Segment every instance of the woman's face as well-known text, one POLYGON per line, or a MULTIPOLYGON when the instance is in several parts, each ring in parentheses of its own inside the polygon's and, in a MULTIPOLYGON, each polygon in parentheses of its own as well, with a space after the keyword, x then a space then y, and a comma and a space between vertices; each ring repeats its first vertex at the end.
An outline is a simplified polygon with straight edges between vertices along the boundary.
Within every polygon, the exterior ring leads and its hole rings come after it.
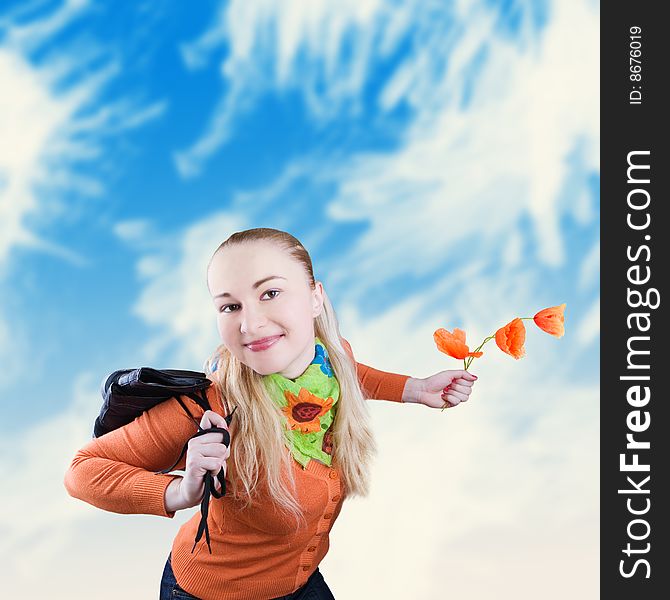
POLYGON ((279 373, 293 380, 302 374, 314 357, 314 318, 321 313, 323 302, 323 289, 320 281, 312 291, 304 268, 287 253, 271 243, 258 241, 234 245, 218 251, 211 261, 208 273, 208 285, 217 314, 217 326, 222 342, 232 354, 259 374, 279 373), (257 343, 270 337, 267 343, 257 343))

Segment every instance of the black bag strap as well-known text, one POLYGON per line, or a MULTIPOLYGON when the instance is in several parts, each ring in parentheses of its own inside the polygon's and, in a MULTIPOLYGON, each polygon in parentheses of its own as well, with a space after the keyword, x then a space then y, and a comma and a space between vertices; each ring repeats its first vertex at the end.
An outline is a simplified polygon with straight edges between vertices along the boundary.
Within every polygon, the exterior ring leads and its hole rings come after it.
MULTIPOLYGON (((154 473, 165 474, 173 470, 187 451, 190 439, 208 433, 222 433, 224 445, 230 446, 230 435, 227 429, 216 427, 203 429, 182 400, 182 396, 187 396, 196 402, 204 411, 211 410, 206 391, 212 382, 203 372, 169 369, 161 370, 148 367, 143 367, 136 369, 117 370, 108 376, 101 387, 101 391, 104 401, 103 406, 94 426, 94 437, 98 437, 130 422, 142 413, 156 405, 174 397, 194 423, 198 430, 185 444, 178 458, 171 467, 154 473)), ((192 553, 204 532, 210 555, 211 551, 210 539, 207 521, 209 509, 210 495, 221 499, 226 493, 226 487, 224 471, 222 467, 216 476, 221 486, 221 493, 216 491, 212 474, 208 472, 204 475, 204 491, 201 503, 201 517, 192 553)), ((225 418, 227 425, 231 423, 237 405, 225 418)))
MULTIPOLYGON (((201 517, 194 543, 191 553, 193 553, 204 532, 210 554, 212 553, 211 548, 209 531, 207 522, 209 510, 210 494, 217 498, 222 498, 226 493, 226 487, 225 474, 222 467, 216 476, 221 486, 221 493, 217 492, 212 475, 209 471, 204 474, 204 492, 201 501, 201 517)), ((189 441, 194 438, 209 433, 220 433, 224 436, 222 443, 226 446, 230 446, 230 435, 227 429, 214 426, 207 429, 203 429, 200 424, 190 413, 180 398, 176 398, 195 423, 198 430, 185 444, 178 458, 172 466, 163 470, 155 472, 155 474, 166 474, 173 470, 187 451, 189 441)), ((228 426, 231 424, 232 418, 237 407, 236 405, 228 416, 224 417, 228 426)))
MULTIPOLYGON (((209 531, 207 522, 209 509, 210 495, 212 495, 216 498, 222 498, 226 493, 226 487, 225 474, 222 467, 216 476, 221 486, 221 493, 217 492, 211 472, 206 472, 204 476, 204 492, 201 501, 201 517, 194 543, 191 553, 193 553, 204 532, 210 554, 212 553, 211 548, 209 531)), ((155 472, 155 474, 165 474, 173 470, 187 451, 190 439, 209 433, 221 433, 223 436, 223 443, 226 447, 230 445, 230 435, 227 429, 214 426, 207 429, 203 429, 195 418, 191 417, 196 424, 198 430, 185 444, 176 462, 170 468, 155 472)), ((229 426, 237 406, 235 406, 230 414, 224 417, 229 426)), ((185 410, 190 413, 178 397, 178 400, 185 410)))

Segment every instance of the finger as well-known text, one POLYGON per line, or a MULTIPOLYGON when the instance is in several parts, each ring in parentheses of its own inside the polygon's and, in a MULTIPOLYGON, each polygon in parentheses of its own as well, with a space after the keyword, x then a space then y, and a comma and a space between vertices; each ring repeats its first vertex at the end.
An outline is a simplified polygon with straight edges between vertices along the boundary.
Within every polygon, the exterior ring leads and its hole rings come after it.
POLYGON ((445 372, 450 375, 452 379, 457 379, 460 377, 471 377, 470 373, 469 373, 463 369, 449 369, 449 370, 445 372))
POLYGON ((198 449, 203 456, 224 458, 228 455, 230 451, 230 447, 223 444, 219 441, 211 443, 201 444, 198 449))
MULTIPOLYGON (((224 434, 216 432, 211 432, 213 433, 208 433, 192 438, 192 445, 196 445, 202 447, 211 444, 223 445, 223 438, 224 434)), ((191 441, 188 442, 191 444, 191 441)))
POLYGON ((209 429, 211 425, 209 418, 209 413, 213 411, 205 411, 205 412, 201 418, 200 423, 200 427, 203 429, 209 429))
POLYGON ((452 383, 456 383, 463 386, 471 387, 473 386, 475 382, 469 379, 462 378, 458 378, 452 381, 452 383))
POLYGON ((201 457, 197 462, 197 466, 203 470, 211 472, 215 475, 218 473, 221 467, 221 459, 217 457, 201 457))
POLYGON ((462 399, 454 397, 451 397, 447 399, 445 398, 446 401, 449 402, 454 405, 459 405, 462 403, 466 402, 467 400, 462 399))
POLYGON ((467 401, 469 396, 465 394, 458 392, 454 392, 452 391, 447 394, 442 396, 444 400, 445 399, 449 399, 450 401, 454 401, 463 402, 467 401))
MULTIPOLYGON (((207 430, 213 427, 223 428, 229 431, 229 427, 224 417, 211 410, 207 410, 203 415, 200 422, 200 427, 205 430, 207 430)), ((216 434, 207 434, 199 437, 206 438, 202 441, 211 442, 217 442, 222 443, 225 439, 222 434, 214 433, 216 434)))
POLYGON ((452 381, 457 381, 466 382, 472 385, 478 378, 477 376, 463 370, 460 371, 452 371, 454 374, 452 381))
POLYGON ((227 429, 229 429, 228 424, 224 417, 218 413, 213 411, 210 411, 211 414, 209 416, 210 420, 215 426, 227 429))
POLYGON ((470 394, 472 390, 471 385, 472 384, 465 385, 453 383, 448 386, 447 393, 450 391, 456 391, 465 394, 470 394))
POLYGON ((450 402, 453 404, 457 404, 460 403, 460 399, 457 395, 450 391, 448 392, 443 392, 441 396, 441 399, 445 401, 450 402))
POLYGON ((440 391, 442 396, 450 393, 454 391, 457 392, 469 395, 472 391, 470 387, 465 386, 457 384, 451 384, 440 391))
POLYGON ((206 430, 212 426, 224 428, 228 429, 227 423, 224 417, 215 412, 216 411, 208 410, 204 412, 199 425, 206 430))

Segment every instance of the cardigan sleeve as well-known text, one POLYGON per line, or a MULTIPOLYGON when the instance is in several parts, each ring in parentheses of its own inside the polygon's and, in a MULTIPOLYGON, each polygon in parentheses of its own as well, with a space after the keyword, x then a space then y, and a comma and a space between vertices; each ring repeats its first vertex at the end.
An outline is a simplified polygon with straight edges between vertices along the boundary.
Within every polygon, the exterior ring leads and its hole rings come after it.
POLYGON ((368 399, 375 399, 402 402, 402 397, 405 385, 410 376, 406 375, 382 371, 358 362, 354 358, 353 352, 349 343, 346 339, 340 338, 345 349, 355 363, 359 380, 363 391, 365 395, 368 399))
MULTIPOLYGON (((106 511, 127 514, 150 514, 172 518, 176 512, 167 512, 165 506, 165 491, 171 481, 180 475, 154 473, 168 468, 174 464, 186 443, 198 429, 194 420, 189 417, 175 398, 171 398, 142 413, 132 422, 90 441, 77 452, 65 474, 64 485, 70 495, 106 511)), ((199 423, 204 411, 197 403, 187 396, 180 397, 195 420, 199 423)), ((206 390, 210 406, 219 413, 216 385, 210 385, 206 390)), ((185 453, 173 470, 185 470, 186 457, 185 453)))

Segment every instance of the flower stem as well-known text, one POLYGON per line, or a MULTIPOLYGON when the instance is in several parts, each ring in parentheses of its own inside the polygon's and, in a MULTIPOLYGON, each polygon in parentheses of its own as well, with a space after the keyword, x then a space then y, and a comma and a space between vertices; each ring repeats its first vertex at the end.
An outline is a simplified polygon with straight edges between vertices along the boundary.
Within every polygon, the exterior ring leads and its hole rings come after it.
MULTIPOLYGON (((493 335, 486 337, 482 342, 473 352, 479 352, 481 349, 487 342, 495 337, 495 333, 493 335)), ((465 361, 465 370, 467 370, 475 357, 469 357, 469 361, 468 359, 464 359, 465 361)))

